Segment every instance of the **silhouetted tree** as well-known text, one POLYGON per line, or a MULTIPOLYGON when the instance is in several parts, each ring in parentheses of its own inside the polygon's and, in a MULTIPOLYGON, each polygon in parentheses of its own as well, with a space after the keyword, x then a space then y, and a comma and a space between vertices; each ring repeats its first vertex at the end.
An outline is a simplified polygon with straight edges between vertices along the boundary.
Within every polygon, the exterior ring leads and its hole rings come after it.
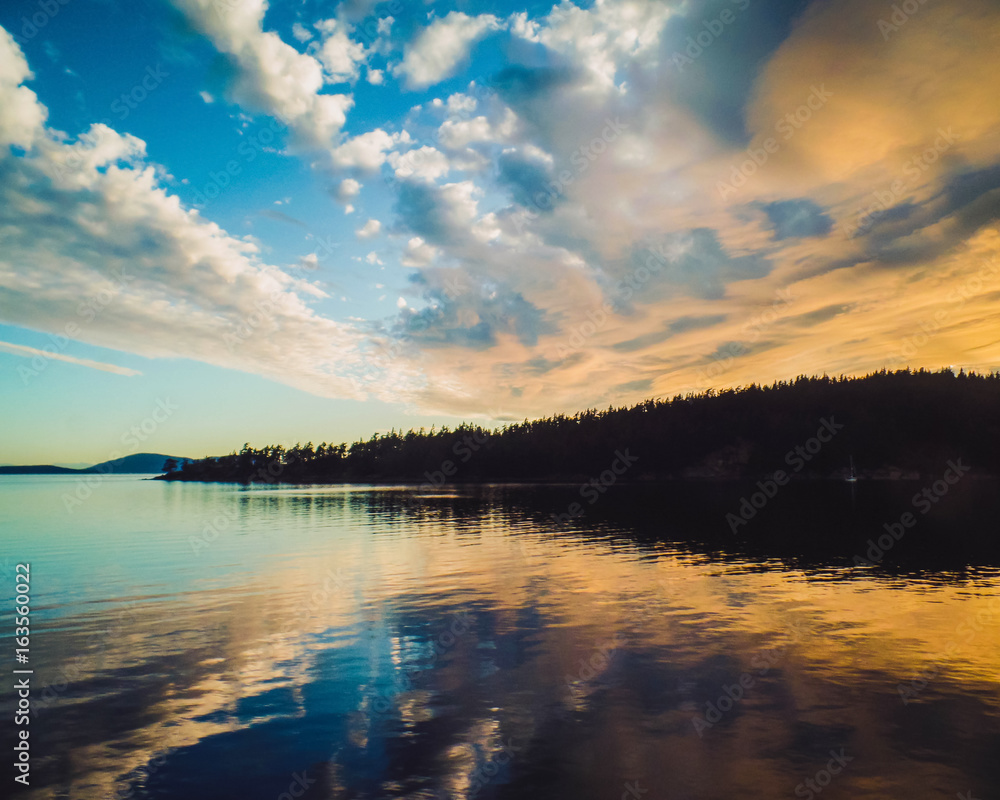
POLYGON ((814 436, 824 417, 844 427, 794 474, 798 477, 829 477, 844 473, 852 456, 862 476, 875 473, 929 476, 940 473, 949 458, 965 458, 978 472, 1000 474, 1000 374, 884 370, 862 378, 802 377, 768 386, 753 385, 667 399, 649 399, 631 407, 607 408, 514 423, 491 430, 465 423, 452 430, 447 427, 382 433, 349 444, 296 445, 287 451, 280 445, 254 449, 247 443, 238 453, 186 463, 162 477, 167 480, 329 482, 405 480, 423 482, 440 475, 452 481, 586 479, 607 470, 619 449, 639 458, 626 477, 652 479, 683 477, 758 477, 789 469, 788 454, 814 436))

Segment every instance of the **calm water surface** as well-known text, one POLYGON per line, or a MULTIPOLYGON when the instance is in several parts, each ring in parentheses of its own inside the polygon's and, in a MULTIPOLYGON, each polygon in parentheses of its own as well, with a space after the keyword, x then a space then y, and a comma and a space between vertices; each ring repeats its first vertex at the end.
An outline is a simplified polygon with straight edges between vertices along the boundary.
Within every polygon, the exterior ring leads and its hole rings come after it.
MULTIPOLYGON (((70 512, 62 500, 77 478, 0 477, 4 664, 12 664, 13 564, 31 562, 33 697, 31 790, 21 790, 6 776, 0 794, 32 798, 604 798, 866 798, 997 797, 1000 790, 1000 572, 996 567, 997 484, 958 486, 872 567, 854 561, 911 505, 918 484, 790 485, 734 536, 724 520, 748 488, 726 484, 612 489, 581 518, 561 525, 552 518, 580 496, 574 487, 472 487, 426 492, 398 487, 247 488, 108 478, 70 512)), ((13 694, 3 681, 3 740, 9 748, 13 694)))

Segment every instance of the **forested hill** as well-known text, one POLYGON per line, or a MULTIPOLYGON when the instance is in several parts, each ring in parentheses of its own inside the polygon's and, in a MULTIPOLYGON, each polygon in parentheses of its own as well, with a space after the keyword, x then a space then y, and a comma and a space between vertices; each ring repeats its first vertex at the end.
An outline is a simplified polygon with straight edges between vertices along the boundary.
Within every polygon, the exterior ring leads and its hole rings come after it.
POLYGON ((247 444, 240 453, 194 461, 162 479, 241 482, 319 482, 410 481, 435 485, 446 482, 489 481, 587 480, 612 469, 628 481, 680 478, 758 478, 781 470, 793 477, 834 478, 846 476, 852 456, 860 478, 911 478, 940 476, 949 460, 962 459, 977 474, 1000 475, 1000 373, 988 375, 943 372, 882 372, 859 378, 801 377, 791 382, 741 388, 667 400, 648 400, 637 405, 522 422, 494 430, 473 426, 380 434, 352 444, 252 448, 247 444))

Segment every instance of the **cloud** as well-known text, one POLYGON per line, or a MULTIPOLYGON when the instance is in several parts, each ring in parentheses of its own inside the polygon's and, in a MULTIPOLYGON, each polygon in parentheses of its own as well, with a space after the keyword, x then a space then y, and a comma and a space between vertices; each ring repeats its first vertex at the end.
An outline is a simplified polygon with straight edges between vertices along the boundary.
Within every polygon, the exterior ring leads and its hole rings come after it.
POLYGON ((25 149, 30 148, 40 134, 48 111, 38 103, 35 93, 21 84, 34 77, 25 58, 9 33, 0 27, 0 147, 14 145, 25 149))
POLYGON ((380 221, 376 219, 369 219, 364 226, 356 231, 357 238, 364 240, 375 238, 380 233, 382 226, 380 221))
POLYGON ((333 195, 338 201, 343 203, 357 196, 360 192, 362 185, 360 182, 352 178, 346 178, 338 183, 333 190, 333 195))
POLYGON ((349 34, 350 30, 348 26, 334 19, 327 19, 316 23, 316 28, 322 33, 322 42, 312 51, 323 66, 327 80, 334 82, 354 81, 360 75, 360 65, 369 57, 364 45, 351 39, 349 34))
POLYGON ((553 158, 535 148, 511 148, 504 151, 498 158, 497 162, 499 183, 509 189, 513 200, 523 206, 543 210, 550 210, 559 197, 559 191, 554 191, 553 158))
POLYGON ((424 267, 431 263, 434 259, 437 252, 435 248, 429 245, 420 237, 413 237, 408 242, 401 259, 402 266, 411 267, 424 267))
MULTIPOLYGON (((6 323, 63 334, 91 344, 154 358, 188 358, 260 375, 316 393, 339 397, 360 396, 353 376, 366 370, 359 352, 365 336, 350 327, 319 316, 307 301, 318 294, 314 284, 262 259, 255 243, 234 237, 183 205, 158 182, 162 171, 145 160, 145 142, 97 123, 74 140, 44 127, 45 108, 22 106, 23 118, 15 134, 18 142, 34 142, 22 155, 0 149, 0 227, 4 232, 4 246, 0 254, 0 293, 6 323)), ((0 83, 6 95, 14 94, 12 82, 27 75, 18 49, 9 36, 0 37, 0 83)))
POLYGON ((129 377, 143 375, 141 371, 112 364, 74 357, 60 353, 48 351, 27 346, 0 341, 0 350, 28 358, 40 358, 46 360, 54 360, 129 377))
POLYGON ((357 23, 363 20, 374 12, 376 8, 383 0, 341 0, 337 5, 337 17, 349 23, 357 23))
POLYGON ((653 346, 658 345, 676 335, 680 334, 715 327, 726 320, 726 315, 720 314, 697 316, 683 316, 666 324, 662 328, 635 338, 613 343, 612 348, 617 351, 629 352, 645 350, 653 346))
POLYGON ((675 12, 672 4, 660 2, 636 2, 632 0, 605 0, 585 9, 568 2, 555 5, 547 16, 538 22, 528 21, 526 15, 517 15, 511 26, 512 33, 528 41, 541 44, 586 74, 588 87, 603 92, 614 87, 617 74, 626 61, 656 60, 661 34, 666 23, 675 12))
POLYGON ((324 84, 324 68, 316 58, 299 52, 281 40, 277 33, 262 30, 263 21, 268 5, 266 0, 245 0, 239 3, 221 5, 213 0, 173 0, 196 29, 211 40, 218 51, 228 57, 235 74, 228 91, 235 102, 285 121, 289 126, 298 144, 312 149, 329 145, 344 125, 347 111, 354 105, 350 94, 321 94, 324 84))
POLYGON ((800 15, 812 0, 772 0, 766 4, 745 0, 710 0, 676 7, 663 31, 660 47, 660 81, 681 107, 690 111, 715 135, 727 143, 746 146, 749 137, 746 121, 747 102, 763 65, 788 36, 800 15))
POLYGON ((510 108, 505 108, 502 113, 502 118, 492 120, 484 114, 468 120, 456 120, 450 119, 443 122, 438 131, 438 139, 444 147, 454 150, 464 148, 471 144, 484 142, 502 144, 510 142, 518 128, 518 117, 510 108))
MULTIPOLYGON (((901 267, 928 261, 956 247, 983 228, 1000 219, 1000 166, 978 169, 963 169, 942 178, 940 189, 921 203, 905 201, 895 205, 880 203, 873 209, 865 211, 857 220, 857 227, 850 228, 852 238, 861 239, 861 250, 842 260, 834 261, 833 266, 840 268, 866 262, 875 267, 901 267)), ((896 196, 890 192, 883 195, 884 200, 896 196)))
POLYGON ((481 192, 473 182, 467 181, 449 184, 440 187, 413 181, 402 181, 400 187, 396 210, 401 222, 406 228, 432 244, 449 244, 466 240, 477 218, 477 195, 481 192))
POLYGON ((545 314, 520 293, 498 284, 491 282, 479 286, 478 290, 451 297, 445 292, 433 291, 427 293, 433 303, 418 311, 408 308, 402 309, 397 321, 397 332, 427 347, 455 346, 477 350, 487 349, 496 345, 500 336, 511 336, 524 346, 535 346, 540 335, 554 330, 545 314))
POLYGON ((456 115, 466 113, 470 113, 476 109, 478 102, 476 98, 462 93, 455 93, 449 96, 446 104, 449 115, 456 115))
POLYGON ((756 279, 766 276, 773 266, 766 257, 760 254, 732 255, 722 243, 717 231, 705 227, 691 230, 654 238, 634 247, 623 265, 615 269, 629 275, 644 275, 643 269, 648 270, 649 276, 629 298, 636 303, 651 303, 663 300, 665 291, 674 292, 679 288, 697 297, 724 298, 727 285, 734 281, 756 279))
MULTIPOLYGON (((984 166, 998 160, 1000 145, 990 134, 1000 123, 1000 108, 991 100, 990 89, 980 76, 995 73, 1000 66, 1000 53, 990 38, 1000 27, 996 5, 986 0, 964 0, 952 6, 924 4, 916 17, 886 41, 877 23, 892 10, 858 0, 843 0, 834 4, 813 4, 762 69, 747 114, 750 132, 763 132, 802 103, 812 87, 824 84, 832 96, 822 124, 804 126, 789 142, 779 175, 791 185, 810 186, 836 181, 873 182, 903 178, 910 160, 932 145, 942 130, 952 129, 959 140, 948 149, 949 158, 964 157, 970 165, 984 166)), ((947 165, 947 159, 935 162, 917 182, 933 181, 947 165)))
POLYGON ((789 318, 788 323, 792 325, 811 326, 828 321, 851 311, 854 306, 846 304, 837 303, 826 306, 789 318))
MULTIPOLYGON (((328 395, 357 389, 345 376, 362 374, 364 386, 402 398, 426 412, 473 413, 501 405, 515 416, 628 402, 649 394, 784 378, 804 372, 877 370, 944 305, 950 323, 917 357, 925 363, 997 364, 995 289, 960 305, 946 299, 1000 248, 995 222, 1000 211, 1000 111, 983 76, 997 73, 1000 57, 992 44, 1000 24, 995 2, 959 0, 945 7, 928 3, 886 42, 876 24, 887 9, 856 0, 667 3, 620 0, 558 4, 504 20, 453 13, 417 31, 398 58, 383 18, 362 57, 350 25, 372 6, 358 0, 301 53, 289 54, 262 27, 260 15, 236 9, 214 36, 234 72, 229 98, 297 112, 294 142, 302 153, 314 97, 328 96, 330 81, 374 77, 371 60, 418 89, 451 77, 472 88, 406 103, 395 81, 374 93, 380 98, 350 130, 328 126, 316 162, 345 172, 326 179, 346 212, 376 210, 393 246, 356 256, 356 265, 390 277, 395 259, 413 275, 402 288, 386 276, 375 294, 407 300, 386 319, 338 323, 321 316, 316 285, 265 258, 255 241, 232 236, 176 203, 146 159, 144 142, 97 127, 72 139, 44 129, 44 110, 23 85, 27 64, 17 64, 1 87, 0 130, 34 148, 28 157, 0 160, 0 223, 26 231, 12 255, 0 254, 17 312, 55 328, 75 309, 67 300, 113 285, 110 271, 127 262, 142 265, 142 279, 129 284, 87 336, 124 347, 159 348, 269 375, 328 395), (216 350, 218 331, 234 329, 273 288, 279 291, 281 313, 233 352, 216 350), (772 136, 780 145, 733 196, 721 197, 716 188, 772 136), (672 58, 727 8, 735 16, 689 65, 672 58), (786 139, 775 127, 802 106, 817 86, 834 94, 786 139), (501 66, 491 51, 458 78, 475 40, 504 28, 501 66), (127 206, 104 196, 141 179, 148 183, 127 206), (294 87, 281 84, 285 61, 304 77, 294 87), (374 378, 371 355, 388 353, 390 365, 374 378), (6 112, 12 92, 20 92, 25 114, 6 112), (453 22, 463 35, 433 41, 453 22), (319 47, 332 38, 340 43, 324 58, 319 47), (253 55, 275 47, 275 62, 253 55), (955 140, 935 146, 950 125, 955 140), (187 217, 165 215, 170 201, 187 217), (183 318, 193 329, 175 333, 183 318), (68 223, 42 226, 41 217, 68 223)), ((337 217, 334 237, 368 227, 337 217)))
POLYGON ((286 213, 272 209, 266 208, 259 211, 259 215, 269 218, 273 220, 282 222, 306 229, 309 227, 300 220, 286 213))
POLYGON ((492 84, 506 101, 513 106, 524 105, 529 101, 539 97, 549 97, 558 90, 567 88, 578 82, 580 77, 578 71, 568 66, 529 66, 514 64, 504 68, 492 79, 492 84))
MULTIPOLYGON (((891 156, 892 167, 875 158, 859 173, 829 171, 850 148, 829 138, 827 124, 844 131, 859 99, 832 83, 841 47, 851 50, 851 18, 830 22, 845 9, 784 0, 772 8, 752 5, 683 72, 669 57, 706 20, 739 3, 654 4, 606 1, 583 8, 564 3, 538 19, 516 14, 508 23, 514 39, 507 66, 488 81, 496 92, 472 102, 457 94, 423 104, 420 114, 441 119, 434 144, 451 162, 466 150, 489 160, 490 168, 473 173, 462 196, 413 178, 398 182, 395 231, 413 236, 401 262, 418 273, 412 289, 428 306, 413 302, 406 318, 427 328, 409 333, 429 383, 423 407, 474 409, 492 401, 526 411, 624 400, 616 392, 666 391, 703 382, 708 370, 715 385, 843 368, 845 363, 882 367, 892 324, 863 344, 850 344, 859 324, 871 327, 895 291, 859 279, 892 262, 908 287, 924 286, 936 263, 965 239, 995 213, 990 160, 982 142, 963 142, 962 157, 977 153, 968 169, 940 157, 898 196, 900 207, 878 218, 870 233, 853 239, 835 234, 846 215, 868 205, 871 194, 892 184, 938 135, 891 156), (732 202, 713 189, 789 111, 795 111, 822 81, 835 94, 813 126, 800 126, 732 202), (537 341, 510 334, 475 297, 482 287, 494 285, 519 296, 541 315, 537 341), (774 297, 791 286, 804 324, 800 326, 774 297), (967 191, 947 175, 969 174, 967 191), (533 202, 539 193, 558 201, 549 206, 533 202), (824 26, 833 28, 833 48, 824 39, 824 26), (787 62, 779 73, 771 69, 774 59, 787 62), (858 303, 861 292, 880 299, 858 303)), ((870 76, 899 54, 871 43, 870 76)), ((906 58, 916 62, 931 44, 924 36, 906 58)), ((901 64, 896 85, 911 86, 901 64)))
POLYGON ((1000 219, 1000 163, 980 169, 966 170, 950 176, 942 191, 941 202, 937 211, 939 217, 945 217, 952 214, 956 216, 956 226, 961 234, 968 234, 976 231, 983 226, 1000 219))
POLYGON ((428 181, 433 181, 445 175, 450 171, 451 167, 448 157, 435 148, 428 146, 424 146, 401 153, 396 152, 389 155, 388 162, 394 169, 396 177, 401 180, 416 178, 428 181))
POLYGON ((386 160, 387 151, 398 145, 410 141, 407 132, 390 134, 380 128, 354 137, 335 147, 331 153, 332 161, 335 166, 342 169, 356 169, 367 172, 375 172, 386 160))
POLYGON ((404 77, 408 88, 417 89, 425 88, 452 76, 463 60, 467 58, 472 44, 488 32, 499 30, 502 24, 495 16, 488 14, 471 17, 459 11, 453 11, 443 18, 435 20, 420 32, 406 48, 403 60, 394 70, 394 74, 404 77))
POLYGON ((825 214, 820 206, 808 199, 777 201, 763 205, 762 208, 774 230, 775 239, 798 238, 816 236, 823 236, 829 233, 833 226, 833 220, 825 214))

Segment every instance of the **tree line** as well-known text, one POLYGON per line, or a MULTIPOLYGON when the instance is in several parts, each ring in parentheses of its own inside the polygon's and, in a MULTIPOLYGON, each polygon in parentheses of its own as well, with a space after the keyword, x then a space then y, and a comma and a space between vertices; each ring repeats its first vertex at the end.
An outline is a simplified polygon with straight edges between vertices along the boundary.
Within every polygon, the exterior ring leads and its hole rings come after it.
POLYGON ((808 443, 824 419, 835 421, 838 433, 794 471, 797 477, 842 477, 852 458, 861 478, 930 476, 939 473, 949 459, 964 458, 977 474, 1000 474, 1000 375, 942 371, 882 371, 861 377, 799 377, 794 380, 643 401, 638 404, 523 421, 492 429, 473 424, 377 434, 351 443, 253 447, 248 443, 238 452, 172 465, 164 480, 314 483, 404 481, 438 485, 448 482, 585 480, 606 471, 619 453, 629 453, 628 480, 762 477, 790 467, 789 454, 808 443))

